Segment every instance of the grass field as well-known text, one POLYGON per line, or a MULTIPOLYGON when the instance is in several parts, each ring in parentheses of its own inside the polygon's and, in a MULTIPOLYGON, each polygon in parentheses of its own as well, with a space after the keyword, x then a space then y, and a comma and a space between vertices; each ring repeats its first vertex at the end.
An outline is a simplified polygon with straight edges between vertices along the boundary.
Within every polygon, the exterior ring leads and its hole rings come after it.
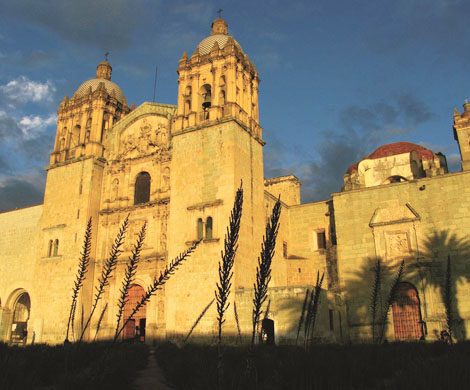
MULTIPOLYGON (((273 347, 261 346, 250 352, 249 348, 225 347, 221 389, 267 389, 320 389, 324 390, 338 389, 470 389, 470 343, 466 342, 451 346, 440 343, 394 343, 383 345, 315 345, 308 351, 298 347, 288 346, 273 347)), ((157 359, 168 381, 177 389, 217 389, 217 348, 212 346, 187 345, 181 349, 169 342, 158 346, 156 353, 157 359)))

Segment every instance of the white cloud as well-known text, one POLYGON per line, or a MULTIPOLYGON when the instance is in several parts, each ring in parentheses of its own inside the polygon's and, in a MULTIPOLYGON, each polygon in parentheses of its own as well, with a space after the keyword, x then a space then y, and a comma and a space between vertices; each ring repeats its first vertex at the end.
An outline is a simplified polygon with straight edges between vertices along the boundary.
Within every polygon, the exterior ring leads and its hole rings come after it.
POLYGON ((41 133, 49 126, 54 125, 57 121, 57 114, 53 113, 46 117, 37 116, 24 116, 18 121, 18 125, 24 135, 25 139, 29 139, 37 137, 41 133))
POLYGON ((4 85, 0 85, 0 92, 5 98, 5 100, 10 101, 8 106, 13 107, 18 103, 23 104, 30 102, 38 103, 41 102, 51 102, 56 89, 52 82, 50 81, 43 83, 31 80, 24 76, 21 76, 16 79, 11 81, 4 85))

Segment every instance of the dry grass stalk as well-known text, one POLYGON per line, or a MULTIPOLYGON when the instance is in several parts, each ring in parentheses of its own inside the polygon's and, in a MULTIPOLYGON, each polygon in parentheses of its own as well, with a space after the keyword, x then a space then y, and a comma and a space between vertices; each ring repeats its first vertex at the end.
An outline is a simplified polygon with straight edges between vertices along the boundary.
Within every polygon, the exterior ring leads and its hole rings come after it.
POLYGON ((395 300, 398 289, 403 273, 405 264, 403 259, 400 265, 394 280, 393 280, 387 300, 385 303, 383 310, 381 325, 381 332, 378 340, 379 344, 383 342, 388 315, 393 302, 395 300))
POLYGON ((155 277, 151 285, 147 287, 146 293, 136 305, 127 319, 123 324, 117 333, 114 338, 113 343, 115 343, 119 336, 122 332, 129 321, 132 320, 136 313, 150 300, 151 296, 155 294, 168 280, 175 272, 179 267, 194 251, 200 243, 200 241, 197 241, 187 250, 178 256, 167 265, 160 275, 155 277))
POLYGON ((99 300, 101 299, 104 292, 105 288, 109 283, 109 278, 111 277, 112 273, 116 267, 117 261, 119 256, 122 252, 121 248, 124 243, 124 239, 126 231, 128 226, 129 220, 129 214, 123 222, 123 223, 111 248, 110 254, 104 265, 102 270, 101 275, 98 279, 98 286, 94 288, 96 289, 95 298, 91 310, 90 314, 83 328, 78 342, 80 343, 83 339, 86 330, 89 325, 93 315, 97 307, 99 300))
POLYGON ((241 185, 236 194, 233 208, 231 212, 229 223, 224 241, 224 251, 221 252, 221 261, 219 261, 219 283, 217 283, 215 294, 217 306, 218 336, 218 343, 220 346, 222 339, 222 326, 225 321, 224 314, 230 304, 228 298, 230 294, 231 280, 233 273, 232 269, 234 264, 235 255, 238 248, 238 242, 240 223, 242 214, 243 198, 243 190, 241 185))
POLYGON ((90 259, 91 243, 92 232, 91 231, 92 220, 90 216, 87 224, 85 232, 84 241, 81 252, 79 261, 77 274, 74 283, 73 291, 72 296, 72 302, 68 320, 67 328, 66 332, 65 343, 69 343, 69 337, 70 327, 72 327, 72 335, 73 333, 73 326, 75 318, 76 307, 79 294, 86 276, 90 259))
POLYGON ((453 310, 452 308, 453 304, 452 286, 451 269, 451 264, 450 255, 448 255, 446 272, 445 276, 444 297, 444 301, 446 316, 446 320, 449 336, 449 343, 452 344, 453 342, 454 323, 453 310))
POLYGON ((262 306, 267 298, 268 285, 271 279, 271 265, 275 250, 276 240, 279 228, 279 221, 281 210, 281 203, 279 198, 275 204, 270 218, 267 223, 265 236, 263 238, 261 253, 258 259, 256 282, 254 285, 254 293, 252 319, 253 323, 252 338, 251 346, 253 346, 255 342, 255 337, 257 333, 257 328, 262 311, 262 306))
POLYGON ((103 318, 108 306, 108 303, 106 303, 101 313, 97 323, 96 330, 95 334, 94 341, 96 341, 97 337, 98 334, 100 329, 103 318))
POLYGON ((321 288, 324 278, 324 272, 320 278, 318 270, 317 274, 317 278, 315 287, 313 291, 313 300, 311 300, 311 305, 310 316, 309 320, 306 324, 307 329, 307 333, 306 346, 308 346, 312 344, 314 332, 316 317, 318 311, 320 295, 322 290, 321 288))
POLYGON ((381 262, 378 258, 374 270, 374 278, 373 287, 371 295, 370 308, 371 312, 372 334, 372 341, 375 342, 376 340, 376 326, 377 314, 378 302, 380 294, 381 282, 382 274, 381 267, 381 262))
POLYGON ((309 290, 307 289, 305 293, 305 296, 302 308, 301 314, 298 325, 296 339, 296 346, 298 343, 298 341, 301 329, 304 322, 307 305, 309 294, 309 290))
POLYGON ((239 319, 237 309, 236 303, 234 300, 234 314, 237 327, 238 337, 239 343, 242 344, 241 330, 240 327, 239 319))
POLYGON ((192 326, 190 330, 184 340, 184 345, 187 342, 194 330, 199 323, 200 321, 211 306, 213 303, 215 299, 214 297, 209 303, 203 310, 198 317, 192 326))
POLYGON ((138 264, 140 260, 140 255, 142 250, 146 232, 146 227, 147 223, 145 222, 142 227, 138 235, 136 243, 133 248, 132 253, 126 266, 125 274, 122 283, 120 290, 120 294, 117 306, 118 306, 117 321, 115 332, 116 335, 119 330, 119 328, 125 306, 128 301, 128 297, 129 291, 135 279, 138 264))

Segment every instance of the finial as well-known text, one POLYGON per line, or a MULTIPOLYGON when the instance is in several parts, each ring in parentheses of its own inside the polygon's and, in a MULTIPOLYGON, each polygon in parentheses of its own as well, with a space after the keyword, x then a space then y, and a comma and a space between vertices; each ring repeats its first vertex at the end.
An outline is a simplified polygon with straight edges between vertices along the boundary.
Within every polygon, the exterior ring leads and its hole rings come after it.
POLYGON ((222 18, 221 14, 222 14, 223 9, 219 8, 220 9, 216 12, 219 14, 219 18, 222 18))
POLYGON ((107 62, 108 61, 108 57, 110 53, 107 51, 105 54, 105 61, 107 62))

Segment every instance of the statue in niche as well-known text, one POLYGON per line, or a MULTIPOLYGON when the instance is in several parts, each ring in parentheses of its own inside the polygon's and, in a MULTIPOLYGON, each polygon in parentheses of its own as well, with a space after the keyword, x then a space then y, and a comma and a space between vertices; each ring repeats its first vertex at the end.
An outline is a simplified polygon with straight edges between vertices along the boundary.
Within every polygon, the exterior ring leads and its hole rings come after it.
POLYGON ((114 179, 112 183, 111 196, 111 201, 115 201, 118 197, 118 191, 119 181, 116 177, 116 179, 114 179))
POLYGON ((164 253, 167 251, 167 238, 165 234, 162 234, 160 240, 160 242, 161 252, 164 253))
POLYGON ((85 134, 85 143, 88 143, 90 140, 90 130, 87 130, 85 134))
POLYGON ((162 192, 167 192, 170 188, 170 169, 169 167, 165 167, 163 171, 162 180, 162 186, 161 188, 162 192))

